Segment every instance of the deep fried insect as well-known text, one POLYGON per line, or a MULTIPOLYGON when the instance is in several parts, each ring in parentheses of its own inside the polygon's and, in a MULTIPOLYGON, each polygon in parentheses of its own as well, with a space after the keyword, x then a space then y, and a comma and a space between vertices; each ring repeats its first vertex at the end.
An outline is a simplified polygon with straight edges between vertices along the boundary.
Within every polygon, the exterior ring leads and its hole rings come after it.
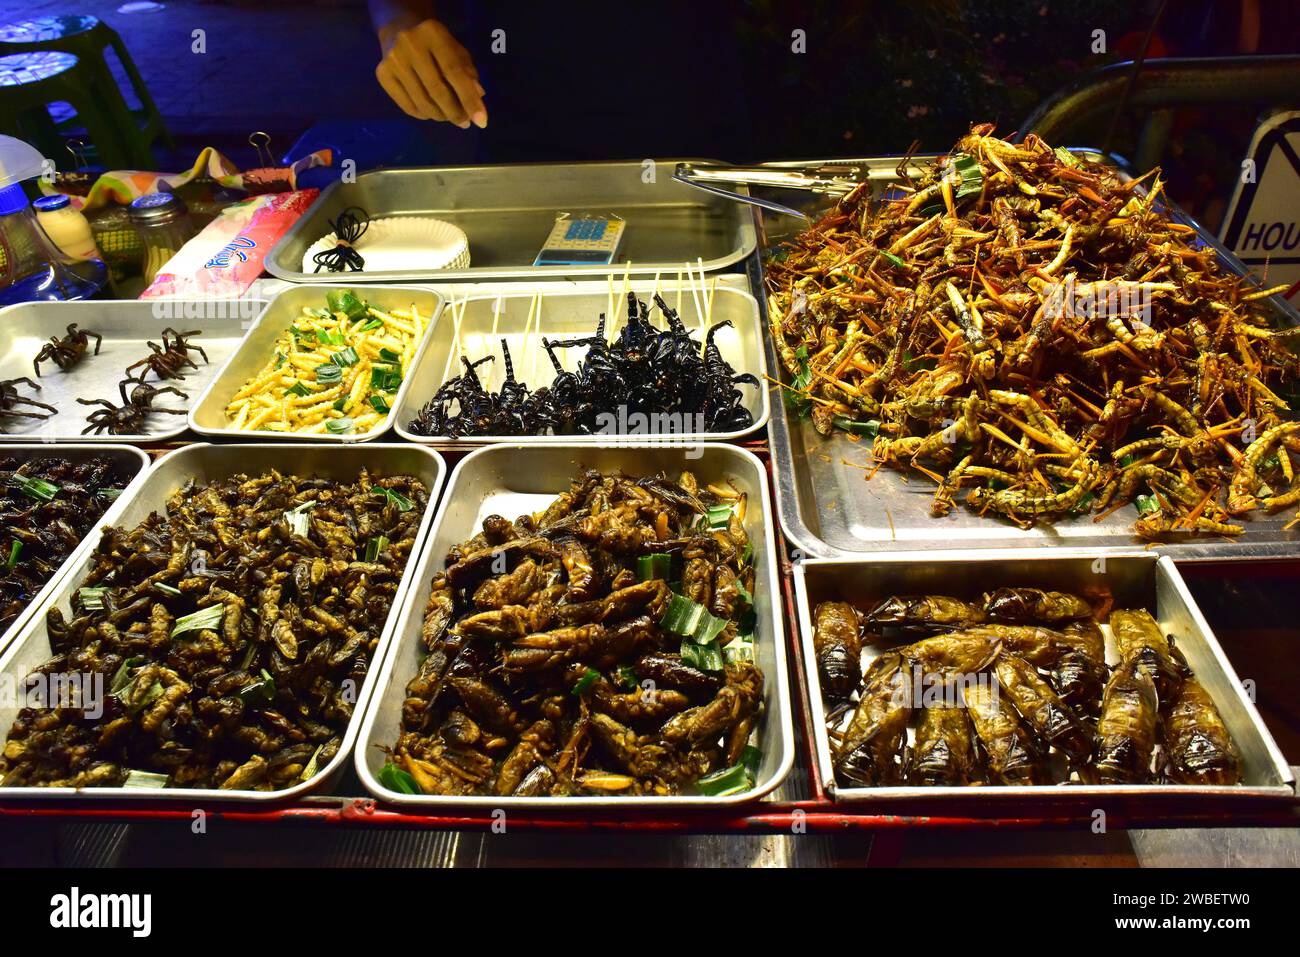
POLYGON ((39 391, 41 387, 28 377, 20 377, 12 379, 0 381, 0 419, 7 416, 37 419, 46 419, 59 412, 56 407, 22 396, 15 386, 24 385, 39 391), (31 407, 45 410, 46 414, 30 411, 31 407), (19 406, 29 407, 21 410, 19 406))
POLYGON ((1091 616, 1092 608, 1086 601, 1071 594, 1034 588, 1000 588, 983 596, 983 609, 990 621, 1012 623, 1036 622, 1046 624, 1053 624, 1091 616))
POLYGON ((965 709, 961 707, 929 707, 921 709, 921 717, 916 729, 914 742, 907 752, 906 779, 908 784, 935 786, 957 786, 971 784, 980 776, 980 764, 973 742, 971 725, 965 709))
POLYGON ((153 407, 153 401, 157 396, 169 393, 185 398, 187 394, 175 387, 156 387, 145 382, 142 378, 130 377, 119 382, 119 389, 124 404, 119 407, 104 399, 89 400, 78 398, 78 404, 103 406, 87 414, 87 420, 90 424, 81 434, 107 432, 114 435, 133 434, 143 434, 145 421, 152 414, 186 415, 187 411, 153 407), (135 383, 128 397, 127 389, 128 383, 135 383))
POLYGON ((938 595, 920 596, 890 596, 879 603, 867 613, 866 619, 874 628, 895 628, 905 631, 932 632, 975 625, 984 620, 984 613, 980 608, 955 598, 938 595))
POLYGON ((861 657, 862 645, 858 612, 850 604, 843 602, 822 602, 814 612, 814 644, 818 671, 824 693, 830 699, 846 699, 856 688, 861 678, 861 657))
POLYGON ((982 747, 990 782, 1003 785, 1029 785, 1042 783, 1044 777, 1041 755, 1027 731, 1008 703, 988 683, 979 683, 963 690, 967 711, 982 747))
POLYGON ((169 327, 162 331, 162 346, 151 341, 147 343, 152 353, 126 368, 125 373, 131 379, 133 370, 144 366, 142 377, 152 370, 159 379, 177 379, 185 377, 185 367, 197 369, 197 365, 189 356, 189 352, 199 352, 205 363, 209 361, 204 350, 199 346, 188 344, 187 339, 202 334, 199 330, 180 333, 169 327))
POLYGON ((739 791, 753 778, 743 760, 764 707, 764 678, 740 632, 754 586, 753 566, 736 543, 744 527, 705 530, 700 520, 724 500, 685 472, 675 481, 662 474, 637 478, 586 470, 545 509, 511 522, 495 514, 484 518, 481 533, 447 550, 445 571, 434 579, 421 638, 428 653, 407 685, 399 739, 390 756, 425 794, 542 795, 599 794, 662 795, 691 791, 706 774, 723 774, 739 791), (696 559, 706 565, 710 604, 685 605, 690 577, 682 570, 696 559), (670 571, 681 586, 676 594, 665 580, 670 571), (707 621, 709 634, 696 634, 707 621))
POLYGON ((1136 661, 1149 671, 1155 683, 1162 708, 1176 697, 1186 672, 1185 666, 1172 644, 1150 613, 1144 609, 1113 610, 1108 619, 1121 659, 1136 661))
POLYGON ((996 661, 995 672, 1000 688, 1042 743, 1060 750, 1076 763, 1086 759, 1091 749, 1091 741, 1083 725, 1069 708, 1027 662, 1013 655, 1002 654, 996 661))
POLYGON ((1185 784, 1220 785, 1236 785, 1241 781, 1241 757, 1210 695, 1197 679, 1188 676, 1164 719, 1163 737, 1166 774, 1172 781, 1185 784))
POLYGON ((61 338, 52 336, 33 359, 33 366, 36 376, 41 377, 40 363, 51 359, 62 371, 67 371, 83 359, 89 344, 89 338, 95 338, 95 355, 99 354, 103 338, 97 333, 87 330, 79 330, 76 323, 68 325, 66 335, 61 338))
POLYGON ((1096 732, 1096 744, 1087 776, 1101 783, 1116 784, 1144 783, 1149 779, 1159 714, 1156 687, 1149 670, 1135 656, 1121 662, 1114 671, 1105 689, 1096 732))
POLYGON ((847 786, 875 787, 896 784, 902 773, 902 752, 911 711, 910 680, 905 660, 899 654, 885 654, 873 661, 864 676, 864 685, 855 711, 837 746, 833 750, 833 763, 837 780, 847 786))

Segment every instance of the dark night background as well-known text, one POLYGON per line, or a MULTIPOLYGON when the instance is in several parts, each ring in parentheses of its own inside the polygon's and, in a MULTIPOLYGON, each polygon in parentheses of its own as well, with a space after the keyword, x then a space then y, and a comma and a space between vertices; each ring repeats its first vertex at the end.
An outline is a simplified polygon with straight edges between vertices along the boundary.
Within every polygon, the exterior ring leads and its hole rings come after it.
MULTIPOLYGON (((271 132, 276 155, 333 145, 365 165, 695 155, 732 161, 896 154, 918 140, 923 151, 944 151, 974 121, 992 121, 1008 134, 1047 96, 1088 71, 1135 54, 1159 4, 1153 0, 913 0, 907 3, 733 0, 687 3, 439 3, 438 10, 473 54, 488 89, 489 129, 482 133, 408 120, 386 98, 373 76, 379 48, 362 0, 171 2, 152 12, 128 12, 126 0, 0 0, 0 22, 41 14, 91 12, 121 32, 181 148, 159 165, 186 167, 199 147, 213 144, 244 166, 257 162, 246 138, 254 129, 271 132), (494 28, 506 29, 508 54, 488 52, 494 28), (206 31, 205 54, 191 52, 191 32, 206 31), (805 31, 807 52, 790 51, 794 29, 805 31), (1105 30, 1106 53, 1091 52, 1094 30, 1105 30)), ((1169 0, 1150 56, 1300 52, 1300 11, 1291 0, 1169 0)), ((1214 226, 1254 124, 1255 110, 1180 113, 1164 163, 1173 197, 1214 226)), ((1114 148, 1130 156, 1137 129, 1122 127, 1114 148)))

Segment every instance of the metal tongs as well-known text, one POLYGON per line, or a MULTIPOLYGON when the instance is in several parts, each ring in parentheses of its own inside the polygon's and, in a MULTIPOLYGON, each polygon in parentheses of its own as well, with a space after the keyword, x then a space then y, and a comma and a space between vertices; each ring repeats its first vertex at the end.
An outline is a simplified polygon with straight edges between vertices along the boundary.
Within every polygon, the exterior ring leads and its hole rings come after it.
POLYGON ((810 218, 806 213, 765 198, 737 192, 718 184, 759 186, 799 190, 838 198, 847 195, 864 183, 872 181, 896 181, 899 175, 892 169, 875 169, 849 161, 841 163, 814 162, 810 163, 766 166, 721 166, 678 163, 673 176, 675 180, 723 197, 750 204, 776 212, 804 219, 810 218))

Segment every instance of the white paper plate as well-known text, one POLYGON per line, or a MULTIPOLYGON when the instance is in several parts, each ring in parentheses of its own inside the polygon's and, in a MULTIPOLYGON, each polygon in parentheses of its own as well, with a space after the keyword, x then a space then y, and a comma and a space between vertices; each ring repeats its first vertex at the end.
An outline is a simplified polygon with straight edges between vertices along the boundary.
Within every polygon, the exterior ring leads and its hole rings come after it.
MULTIPOLYGON (((456 226, 434 218, 401 216, 373 219, 355 247, 365 260, 364 273, 445 269, 462 269, 469 266, 470 256, 466 234, 456 226)), ((333 247, 336 243, 335 234, 331 233, 312 245, 303 256, 302 271, 310 273, 317 269, 313 258, 317 253, 333 247)))

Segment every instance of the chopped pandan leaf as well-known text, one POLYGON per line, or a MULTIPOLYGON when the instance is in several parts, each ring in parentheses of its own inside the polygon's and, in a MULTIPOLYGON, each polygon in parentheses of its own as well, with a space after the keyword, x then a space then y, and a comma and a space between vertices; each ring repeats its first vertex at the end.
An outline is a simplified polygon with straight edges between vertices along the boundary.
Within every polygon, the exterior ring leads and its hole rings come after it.
POLYGON ((981 191, 983 186, 983 172, 978 162, 974 157, 962 155, 954 159, 953 166, 960 175, 961 181, 954 190, 953 194, 955 200, 981 191))
POLYGON ((667 580, 671 569, 671 556, 666 553, 652 553, 637 557, 637 573, 639 582, 654 579, 667 580))
POLYGON ((725 660, 722 652, 716 642, 700 643, 694 642, 689 639, 683 639, 680 648, 680 656, 683 663, 705 672, 722 672, 725 667, 725 660))
POLYGON ((734 507, 729 504, 708 506, 706 513, 706 524, 713 529, 724 529, 729 526, 731 518, 735 512, 734 507))
POLYGON ((323 744, 317 746, 299 778, 299 782, 304 782, 309 780, 316 775, 319 769, 318 762, 319 757, 325 745, 323 744))
POLYGON ((1152 514, 1158 514, 1161 510, 1161 506, 1157 497, 1153 494, 1147 495, 1139 495, 1135 497, 1134 502, 1139 516, 1144 516, 1152 514))
POLYGON ((25 495, 36 500, 45 502, 52 501, 60 490, 59 486, 46 480, 19 475, 13 475, 10 482, 18 487, 25 495))
POLYGON ((312 391, 304 384, 300 381, 296 381, 293 386, 289 387, 285 392, 286 395, 292 395, 304 397, 312 394, 312 391))
POLYGON ((8 571, 15 567, 23 546, 22 541, 13 541, 10 546, 9 553, 7 558, 3 566, 3 570, 8 571))
POLYGON ((122 785, 125 788, 165 788, 169 782, 170 775, 133 769, 128 771, 127 776, 122 785))
POLYGON ((791 387, 786 393, 786 400, 789 407, 798 417, 803 418, 811 413, 812 402, 807 393, 810 387, 812 375, 808 350, 805 345, 800 345, 795 351, 795 355, 798 362, 798 372, 792 382, 791 387))
POLYGON ((263 668, 259 678, 239 689, 236 694, 246 706, 264 706, 273 702, 275 691, 274 678, 263 668))
POLYGON ((380 349, 379 357, 383 362, 391 364, 400 364, 401 356, 396 352, 386 347, 380 349))
POLYGON ((178 588, 161 582, 156 582, 153 586, 154 588, 163 593, 175 597, 179 597, 183 594, 178 588))
POLYGON ((294 508, 283 513, 283 517, 290 528, 292 534, 298 537, 307 538, 309 533, 310 525, 310 517, 308 513, 316 504, 315 500, 310 500, 300 504, 294 508))
POLYGON ((363 332, 368 332, 383 328, 384 324, 383 319, 376 317, 372 317, 358 327, 358 331, 363 332))
POLYGON ((898 268, 906 268, 906 263, 902 258, 894 254, 884 250, 880 250, 880 256, 885 259, 894 266, 898 268))
POLYGON ((413 778, 409 773, 390 762, 383 766, 378 775, 379 782, 388 790, 403 794, 417 795, 422 792, 413 778))
POLYGON ((741 579, 737 578, 735 582, 735 586, 738 593, 741 598, 747 605, 752 607, 754 603, 753 596, 744 585, 741 579))
POLYGON ((332 363, 328 363, 317 367, 315 371, 315 379, 317 383, 328 385, 340 383, 342 371, 339 366, 332 363))
POLYGON ((743 750, 740 757, 739 764, 746 768, 752 780, 757 780, 759 768, 762 761, 762 753, 760 749, 752 745, 747 745, 743 750))
POLYGON ((332 353, 331 356, 333 363, 341 368, 345 368, 354 365, 359 361, 359 357, 354 348, 350 346, 338 352, 332 353))
POLYGON ((739 636, 722 649, 723 659, 725 664, 741 661, 754 661, 752 636, 739 636))
POLYGON ((345 395, 337 399, 332 405, 333 410, 341 412, 345 411, 347 404, 349 400, 349 396, 345 395))
POLYGON ((624 665, 619 668, 618 672, 620 683, 626 688, 630 690, 637 690, 640 686, 637 676, 634 670, 631 666, 624 665))
POLYGON ((588 668, 574 686, 571 693, 576 696, 580 696, 586 692, 599 678, 599 673, 592 669, 588 668))
POLYGON ((110 694, 115 695, 119 694, 131 682, 131 672, 146 663, 146 659, 140 656, 125 659, 115 673, 110 683, 110 694))
POLYGON ((326 296, 328 308, 334 313, 343 312, 350 320, 356 320, 366 315, 368 310, 367 304, 352 290, 330 290, 326 296))
POLYGON ((674 592, 667 609, 661 619, 660 626, 674 634, 700 644, 706 644, 713 641, 725 627, 728 622, 714 616, 703 606, 674 592))
POLYGON ((106 606, 108 590, 107 585, 97 587, 83 587, 78 589, 76 599, 78 605, 84 612, 103 610, 106 606))
POLYGON ((834 427, 855 435, 875 438, 879 433, 881 422, 877 420, 851 420, 843 416, 834 416, 833 421, 834 427))
POLYGON ((192 631, 205 630, 216 630, 220 625, 223 619, 225 611, 225 604, 218 603, 177 619, 170 636, 174 639, 181 634, 192 631))
POLYGON ((380 414, 387 414, 391 409, 390 405, 383 395, 371 395, 368 400, 370 405, 380 414))
POLYGON ((366 563, 375 563, 389 543, 387 537, 381 535, 375 538, 370 539, 367 543, 364 555, 366 563))
POLYGON ((1063 147, 1057 146, 1054 151, 1058 161, 1067 166, 1076 168, 1082 165, 1077 157, 1074 156, 1070 151, 1063 147))
POLYGON ((388 502, 394 504, 400 512, 405 512, 410 510, 414 507, 414 503, 410 499, 399 493, 391 489, 380 487, 377 491, 384 496, 388 502))
POLYGON ((328 420, 326 423, 326 430, 333 434, 344 434, 348 432, 353 428, 354 422, 350 417, 343 417, 341 418, 328 420))
POLYGON ((374 363, 371 368, 371 387, 376 390, 389 392, 397 390, 402 380, 400 367, 390 364, 374 363))
POLYGON ((695 784, 700 793, 707 796, 721 797, 741 793, 750 789, 754 786, 748 770, 743 763, 703 776, 695 784))

